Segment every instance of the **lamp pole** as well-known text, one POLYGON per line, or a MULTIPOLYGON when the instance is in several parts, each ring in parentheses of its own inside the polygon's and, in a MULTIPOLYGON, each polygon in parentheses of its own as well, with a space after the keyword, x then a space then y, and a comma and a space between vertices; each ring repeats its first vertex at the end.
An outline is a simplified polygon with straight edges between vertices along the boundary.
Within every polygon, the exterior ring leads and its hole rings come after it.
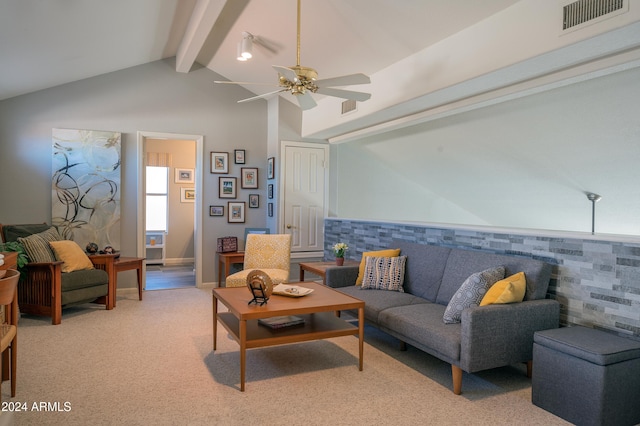
POLYGON ((592 235, 595 234, 595 203, 601 199, 602 198, 600 195, 593 193, 586 193, 587 198, 592 202, 592 232, 591 230, 592 235))

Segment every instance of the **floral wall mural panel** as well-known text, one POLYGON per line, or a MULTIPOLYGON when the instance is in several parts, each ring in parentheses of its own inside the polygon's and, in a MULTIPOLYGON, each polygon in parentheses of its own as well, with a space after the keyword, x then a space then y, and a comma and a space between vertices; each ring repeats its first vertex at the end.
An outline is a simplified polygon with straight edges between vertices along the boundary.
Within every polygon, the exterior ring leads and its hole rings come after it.
POLYGON ((104 131, 61 129, 53 129, 52 223, 58 228, 63 237, 77 242, 83 248, 90 242, 96 242, 100 249, 110 246, 116 250, 120 250, 120 215, 121 133, 104 131))

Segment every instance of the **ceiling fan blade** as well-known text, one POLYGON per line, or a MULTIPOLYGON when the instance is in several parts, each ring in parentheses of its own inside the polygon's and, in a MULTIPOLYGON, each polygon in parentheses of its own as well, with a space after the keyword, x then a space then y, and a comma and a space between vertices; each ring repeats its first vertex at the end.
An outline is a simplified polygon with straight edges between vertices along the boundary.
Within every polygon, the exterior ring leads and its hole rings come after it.
POLYGON ((370 99, 371 94, 367 93, 338 89, 328 88, 323 88, 319 87, 316 93, 322 94, 330 96, 359 101, 361 102, 370 99))
POLYGON ((309 92, 307 92, 307 93, 295 95, 302 110, 306 110, 314 108, 317 104, 309 92))
POLYGON ((329 87, 338 86, 344 86, 362 84, 368 84, 371 82, 369 76, 361 73, 346 75, 338 77, 317 80, 316 83, 319 86, 329 87))
POLYGON ((223 84, 227 84, 246 85, 254 85, 273 86, 277 86, 272 83, 265 83, 249 82, 245 82, 227 81, 214 81, 214 83, 223 84))
POLYGON ((287 89, 280 89, 275 91, 274 91, 260 95, 248 98, 238 101, 238 103, 248 102, 251 101, 259 99, 266 98, 277 93, 284 92, 282 91, 287 91, 287 89))
POLYGON ((288 80, 295 83, 299 81, 298 77, 295 71, 290 68, 281 66, 278 66, 274 65, 273 67, 276 71, 282 75, 288 80))

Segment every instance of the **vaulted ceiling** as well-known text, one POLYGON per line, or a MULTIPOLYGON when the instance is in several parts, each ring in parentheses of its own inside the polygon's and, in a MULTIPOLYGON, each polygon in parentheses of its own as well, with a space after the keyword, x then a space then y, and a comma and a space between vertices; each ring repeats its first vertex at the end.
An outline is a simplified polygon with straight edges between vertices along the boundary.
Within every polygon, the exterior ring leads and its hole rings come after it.
MULTIPOLYGON (((19 0, 0 0, 0 100, 177 55, 176 72, 186 72, 201 63, 228 80, 277 84, 277 76, 271 65, 293 66, 296 60, 296 0, 19 0), (254 48, 254 58, 244 63, 236 60, 236 49, 244 31, 252 33, 259 42, 254 48)), ((518 0, 484 0, 480 2, 465 0, 301 0, 301 64, 315 68, 323 78, 361 72, 370 75, 514 4, 518 0)), ((274 87, 247 85, 247 89, 257 94, 273 91, 274 87)))

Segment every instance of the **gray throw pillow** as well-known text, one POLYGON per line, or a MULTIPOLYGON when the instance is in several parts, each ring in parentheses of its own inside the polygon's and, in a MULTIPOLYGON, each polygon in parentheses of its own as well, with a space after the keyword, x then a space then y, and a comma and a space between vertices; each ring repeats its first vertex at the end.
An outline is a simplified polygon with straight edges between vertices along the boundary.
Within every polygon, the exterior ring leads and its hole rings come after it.
POLYGON ((478 306, 489 288, 498 281, 504 278, 505 270, 503 266, 488 269, 481 272, 475 273, 468 277, 450 300, 443 316, 444 323, 449 324, 460 323, 462 311, 467 308, 478 306))

